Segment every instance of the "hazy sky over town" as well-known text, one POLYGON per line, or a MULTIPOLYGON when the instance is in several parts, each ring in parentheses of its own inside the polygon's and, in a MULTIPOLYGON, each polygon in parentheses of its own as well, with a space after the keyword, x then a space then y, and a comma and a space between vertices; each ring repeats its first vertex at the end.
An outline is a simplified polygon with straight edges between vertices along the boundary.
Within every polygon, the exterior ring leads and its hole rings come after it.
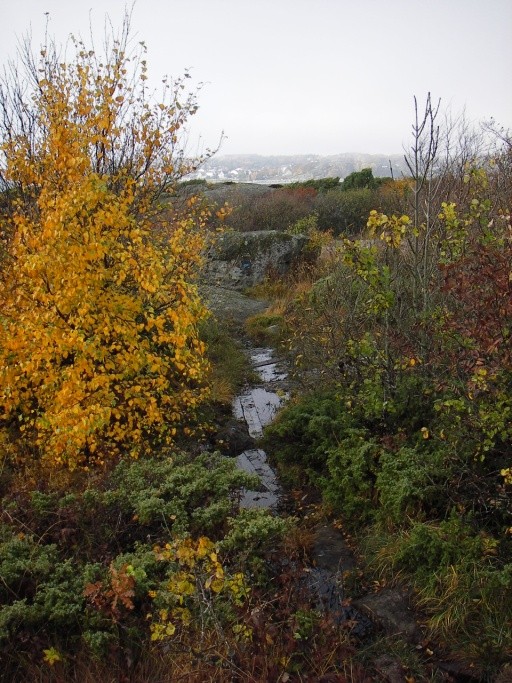
MULTIPOLYGON (((399 153, 408 139, 413 115, 413 95, 423 102, 428 91, 456 114, 465 107, 468 119, 479 121, 493 117, 505 127, 512 127, 512 0, 136 0, 132 20, 133 35, 147 43, 149 71, 156 84, 162 75, 178 76, 190 67, 193 83, 206 83, 199 97, 200 110, 191 123, 189 148, 196 152, 199 133, 202 146, 215 146, 223 130, 226 136, 219 153, 296 154, 334 154, 344 152, 399 153)), ((31 27, 34 46, 39 47, 49 12, 49 32, 62 44, 71 32, 88 38, 90 22, 96 36, 101 36, 106 12, 115 28, 121 25, 126 2, 117 0, 0 0, 0 62, 15 56, 17 43, 31 27)))

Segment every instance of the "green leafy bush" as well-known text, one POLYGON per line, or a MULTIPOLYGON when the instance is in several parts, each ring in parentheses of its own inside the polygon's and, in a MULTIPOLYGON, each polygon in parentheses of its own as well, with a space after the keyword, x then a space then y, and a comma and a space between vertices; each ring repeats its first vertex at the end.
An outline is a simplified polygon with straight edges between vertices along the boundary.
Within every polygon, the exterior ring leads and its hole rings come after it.
POLYGON ((2 524, 0 528, 1 539, 0 544, 0 605, 0 651, 5 643, 21 632, 34 635, 44 629, 45 638, 56 639, 62 631, 71 639, 76 638, 85 619, 83 589, 87 581, 91 580, 100 566, 88 564, 81 565, 69 558, 63 560, 56 544, 42 544, 40 539, 30 534, 25 535, 9 525, 2 524))
POLYGON ((228 520, 228 532, 219 544, 221 550, 241 552, 247 557, 258 553, 270 543, 274 542, 281 538, 284 534, 293 524, 293 518, 282 518, 270 515, 267 510, 253 509, 242 509, 237 516, 228 520))
POLYGON ((147 460, 134 463, 120 462, 112 477, 112 489, 104 494, 107 500, 116 502, 125 513, 136 517, 141 524, 149 526, 153 524, 171 529, 175 533, 212 533, 222 529, 222 525, 234 508, 234 493, 244 486, 254 485, 254 479, 236 468, 235 462, 217 454, 203 454, 193 460, 181 454, 161 460, 147 460))
POLYGON ((385 523, 402 524, 409 518, 420 519, 426 515, 431 516, 443 515, 447 504, 449 479, 452 474, 446 460, 446 454, 441 450, 405 446, 396 451, 383 451, 379 461, 379 469, 376 476, 375 487, 378 493, 380 506, 379 516, 385 523))
POLYGON ((318 227, 322 230, 333 230, 335 235, 345 234, 349 236, 358 235, 365 229, 369 213, 377 204, 375 192, 369 189, 353 189, 344 191, 340 188, 330 190, 317 196, 314 205, 314 210, 318 217, 318 227))
POLYGON ((462 646, 468 654, 481 664, 495 664, 495 657, 502 657, 512 651, 512 628, 510 624, 510 614, 512 610, 512 564, 504 559, 498 540, 483 532, 478 532, 472 523, 455 512, 447 520, 439 522, 416 522, 408 529, 404 529, 397 535, 380 539, 381 549, 377 552, 375 562, 382 568, 399 571, 409 577, 417 592, 419 606, 425 610, 428 616, 428 625, 433 636, 462 646))
MULTIPOLYGON (((206 453, 194 458, 184 453, 173 453, 166 457, 135 461, 123 461, 108 475, 85 490, 74 493, 36 491, 3 499, 0 531, 0 653, 15 669, 21 659, 42 658, 43 649, 70 654, 86 646, 98 656, 106 646, 125 646, 128 638, 131 650, 139 648, 149 636, 145 615, 153 609, 148 594, 167 582, 168 564, 159 562, 152 545, 178 537, 210 535, 214 541, 225 539, 232 550, 241 542, 246 549, 251 527, 236 532, 237 494, 242 487, 255 487, 255 478, 237 469, 235 461, 216 454, 206 453)), ((253 531, 253 549, 265 546, 264 538, 277 538, 283 525, 261 516, 253 531)))
POLYGON ((366 521, 372 517, 374 512, 373 495, 375 476, 381 449, 375 441, 369 438, 368 433, 360 429, 350 429, 336 447, 329 450, 327 461, 327 476, 323 478, 321 483, 325 498, 337 511, 341 512, 349 525, 366 521))
POLYGON ((279 464, 290 470, 304 474, 324 471, 327 463, 328 454, 335 444, 343 437, 345 430, 351 423, 351 417, 334 391, 306 395, 299 402, 288 404, 280 413, 275 421, 266 429, 264 443, 268 444, 268 450, 279 464))
POLYGON ((311 179, 304 181, 290 183, 285 187, 292 189, 311 188, 319 192, 324 192, 330 189, 333 189, 340 186, 340 176, 335 177, 328 177, 316 179, 311 179))

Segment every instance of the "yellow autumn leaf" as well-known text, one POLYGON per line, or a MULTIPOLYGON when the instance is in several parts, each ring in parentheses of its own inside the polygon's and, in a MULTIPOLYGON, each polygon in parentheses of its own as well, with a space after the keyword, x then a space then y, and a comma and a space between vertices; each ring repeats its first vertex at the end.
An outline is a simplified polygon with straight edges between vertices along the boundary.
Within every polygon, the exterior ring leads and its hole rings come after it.
POLYGON ((43 660, 51 666, 58 662, 62 661, 62 655, 54 647, 50 647, 52 648, 42 650, 44 655, 43 660))
POLYGON ((211 589, 214 593, 219 593, 223 590, 224 586, 224 581, 222 578, 215 576, 207 581, 207 583, 206 587, 211 589))

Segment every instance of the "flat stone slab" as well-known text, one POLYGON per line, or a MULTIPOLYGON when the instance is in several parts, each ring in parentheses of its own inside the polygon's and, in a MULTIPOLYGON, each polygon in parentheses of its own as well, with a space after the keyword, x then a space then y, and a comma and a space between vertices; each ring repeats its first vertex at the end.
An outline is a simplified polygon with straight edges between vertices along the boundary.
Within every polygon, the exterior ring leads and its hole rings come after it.
MULTIPOLYGON (((233 406, 233 413, 236 419, 246 423, 249 436, 254 439, 262 438, 264 427, 272 422, 277 412, 287 398, 287 394, 279 389, 279 382, 285 378, 286 374, 281 372, 273 356, 273 350, 269 348, 256 348, 251 350, 250 355, 252 365, 259 374, 262 381, 266 384, 274 382, 271 386, 276 390, 268 389, 263 386, 256 386, 249 389, 234 399, 233 406)), ((260 481, 259 491, 243 490, 241 493, 240 506, 247 508, 262 508, 276 510, 281 496, 281 492, 276 474, 268 462, 266 454, 263 450, 256 448, 246 448, 237 458, 237 464, 239 468, 246 472, 257 476, 260 481)))
POLYGON ((313 554, 316 566, 333 573, 351 571, 357 568, 356 558, 344 539, 343 534, 330 523, 318 524, 314 529, 313 542, 313 554))
POLYGON ((273 362, 273 353, 272 349, 268 348, 256 348, 251 351, 251 359, 253 364, 255 368, 266 365, 273 362))
POLYGON ((266 348, 256 348, 251 353, 251 361, 254 368, 262 381, 266 383, 285 381, 287 373, 279 367, 279 363, 274 360, 272 349, 266 348))
POLYGON ((263 436, 263 428, 267 425, 271 423, 284 400, 274 392, 261 387, 255 387, 235 399, 233 407, 235 418, 246 421, 248 427, 249 435, 254 438, 258 438, 263 436))
POLYGON ((246 296, 239 292, 223 287, 201 284, 200 291, 205 300, 210 310, 221 320, 238 324, 243 324, 247 318, 263 311, 268 307, 268 302, 254 299, 246 296))
POLYGON ((409 597, 406 590, 398 588, 385 588, 376 593, 368 594, 354 602, 355 606, 369 614, 370 618, 381 625, 387 635, 399 635, 409 642, 416 643, 422 640, 423 635, 417 622, 413 611, 409 606, 409 597))
POLYGON ((243 490, 241 495, 240 504, 241 508, 263 508, 267 509, 276 507, 280 498, 280 489, 275 473, 268 463, 266 453, 260 449, 248 449, 236 457, 238 467, 242 470, 250 474, 254 474, 259 477, 261 484, 261 491, 243 490))
POLYGON ((370 619, 352 605, 350 600, 345 600, 341 576, 328 570, 317 567, 312 567, 305 570, 303 577, 303 583, 311 597, 313 608, 330 616, 339 625, 346 624, 349 629, 350 636, 360 639, 364 639, 373 633, 374 627, 370 619))

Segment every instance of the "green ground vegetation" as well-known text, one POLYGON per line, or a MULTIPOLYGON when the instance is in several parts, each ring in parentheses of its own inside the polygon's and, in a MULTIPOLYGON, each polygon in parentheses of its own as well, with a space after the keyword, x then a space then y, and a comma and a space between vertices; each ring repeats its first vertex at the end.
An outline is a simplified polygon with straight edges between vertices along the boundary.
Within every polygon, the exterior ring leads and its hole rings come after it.
MULTIPOLYGON (((426 612, 431 636, 463 652, 490 672, 512 655, 511 592, 512 544, 511 453, 512 437, 512 300, 510 289, 512 250, 510 219, 510 187, 502 179, 511 177, 512 159, 509 142, 497 149, 491 161, 474 160, 441 173, 433 160, 410 165, 414 173, 401 196, 404 213, 388 214, 372 209, 359 239, 344 240, 317 276, 297 281, 294 299, 290 282, 285 296, 273 305, 282 315, 287 335, 281 348, 288 348, 304 387, 266 431, 265 444, 288 481, 319 487, 326 506, 357 534, 367 551, 368 562, 378 576, 407 578, 415 588, 418 605, 426 612)), ((436 114, 428 100, 425 117, 434 121, 436 114)))

